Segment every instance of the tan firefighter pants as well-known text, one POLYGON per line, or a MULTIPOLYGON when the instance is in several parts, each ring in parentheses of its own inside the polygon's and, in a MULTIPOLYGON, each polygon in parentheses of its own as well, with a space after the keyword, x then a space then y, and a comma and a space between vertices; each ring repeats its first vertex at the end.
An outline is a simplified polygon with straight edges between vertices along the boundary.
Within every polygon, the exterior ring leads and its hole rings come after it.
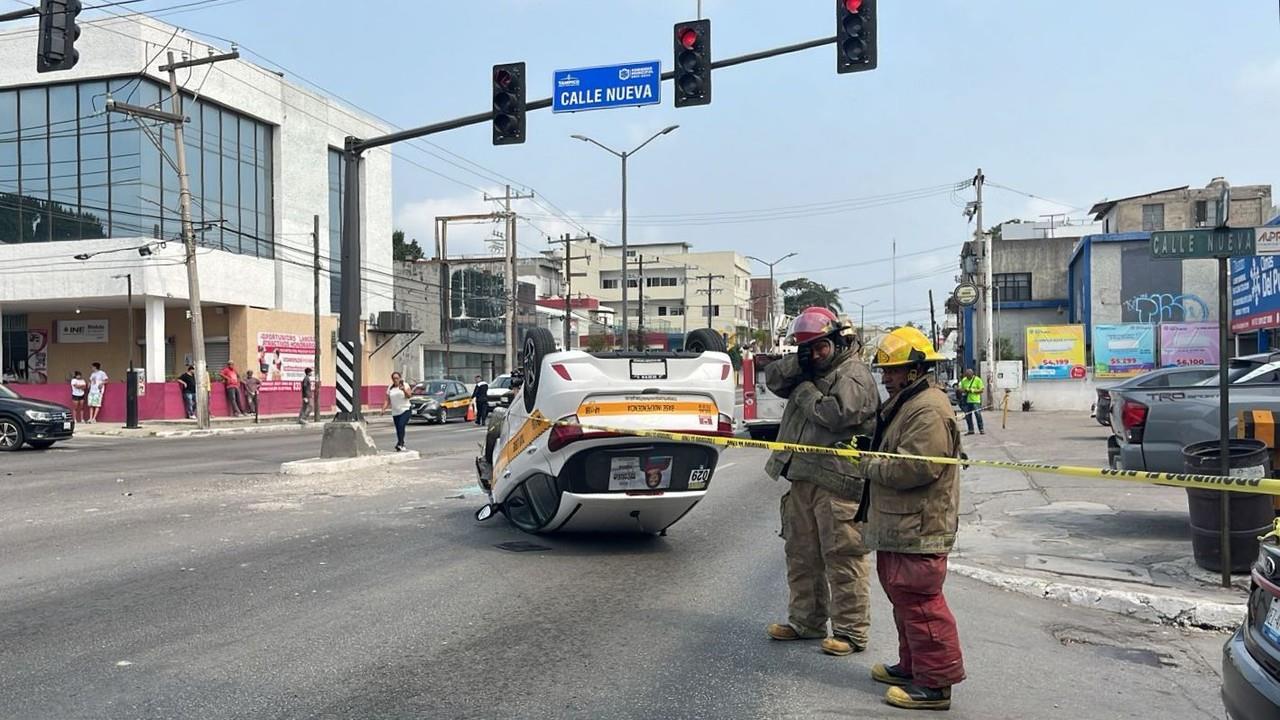
POLYGON ((788 623, 801 634, 807 636, 825 636, 828 618, 831 623, 832 634, 846 637, 863 646, 867 643, 870 624, 870 583, 868 550, 863 544, 860 526, 853 522, 858 508, 858 501, 843 499, 815 484, 803 481, 792 481, 790 492, 783 496, 781 503, 782 526, 790 594, 788 623))

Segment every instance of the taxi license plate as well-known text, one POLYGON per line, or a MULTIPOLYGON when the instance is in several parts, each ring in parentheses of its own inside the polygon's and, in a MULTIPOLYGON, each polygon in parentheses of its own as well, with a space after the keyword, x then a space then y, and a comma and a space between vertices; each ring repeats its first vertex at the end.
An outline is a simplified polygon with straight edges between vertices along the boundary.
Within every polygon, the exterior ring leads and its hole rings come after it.
POLYGON ((668 380, 667 364, 665 359, 646 358, 648 359, 631 359, 630 364, 630 377, 634 380, 668 380))
POLYGON ((1280 648, 1280 599, 1273 598, 1262 627, 1262 633, 1274 646, 1280 648))

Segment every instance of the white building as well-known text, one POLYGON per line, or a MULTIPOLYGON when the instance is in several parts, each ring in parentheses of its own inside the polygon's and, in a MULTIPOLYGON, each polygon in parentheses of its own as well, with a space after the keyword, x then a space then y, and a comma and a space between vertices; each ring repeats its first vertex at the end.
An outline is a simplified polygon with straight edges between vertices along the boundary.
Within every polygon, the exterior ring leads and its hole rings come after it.
MULTIPOLYGON (((751 274, 749 260, 733 251, 694 252, 688 242, 663 243, 630 243, 627 250, 629 282, 627 305, 632 332, 643 326, 647 345, 676 344, 686 331, 702 327, 712 327, 728 336, 731 343, 736 342, 739 329, 751 327, 751 274)), ((622 248, 590 238, 571 245, 575 257, 587 256, 590 260, 574 262, 573 270, 587 275, 573 280, 573 294, 597 298, 622 313, 622 248)))
MULTIPOLYGON (((31 382, 63 383, 74 368, 87 372, 90 361, 101 362, 113 379, 122 379, 134 344, 134 363, 154 382, 181 372, 191 352, 187 275, 183 264, 174 137, 170 125, 103 111, 107 99, 171 111, 167 74, 158 71, 170 50, 178 60, 223 52, 156 20, 133 16, 82 23, 78 65, 70 71, 37 74, 35 30, 0 36, 0 67, 6 68, 0 94, 0 314, 3 318, 0 364, 7 375, 31 382), (132 276, 135 338, 127 339, 126 276, 132 276)), ((338 151, 346 136, 371 137, 391 130, 365 114, 244 60, 229 60, 179 73, 189 169, 208 362, 214 373, 229 359, 243 368, 257 368, 261 332, 297 336, 303 345, 313 337, 313 218, 319 217, 322 382, 332 384, 331 338, 337 322, 343 175, 338 151)), ((391 209, 391 155, 381 148, 364 154, 361 211, 365 271, 363 315, 392 310, 391 209)), ((366 384, 382 384, 385 373, 366 365, 366 384)), ((370 327, 366 353, 381 341, 370 327)))

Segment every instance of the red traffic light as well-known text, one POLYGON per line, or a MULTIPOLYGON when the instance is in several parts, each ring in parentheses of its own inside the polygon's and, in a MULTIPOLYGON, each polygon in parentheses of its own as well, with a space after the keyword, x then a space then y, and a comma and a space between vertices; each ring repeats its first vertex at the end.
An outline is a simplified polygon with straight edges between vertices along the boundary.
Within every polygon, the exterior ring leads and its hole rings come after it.
POLYGON ((494 72, 494 82, 502 87, 506 88, 510 85, 512 78, 510 72, 504 69, 500 69, 494 72))
POLYGON ((859 12, 863 3, 863 0, 844 0, 844 5, 847 12, 854 13, 859 12))
POLYGON ((696 30, 692 28, 686 28, 680 31, 678 39, 682 47, 683 47, 687 50, 692 50, 697 43, 698 38, 698 34, 696 30))

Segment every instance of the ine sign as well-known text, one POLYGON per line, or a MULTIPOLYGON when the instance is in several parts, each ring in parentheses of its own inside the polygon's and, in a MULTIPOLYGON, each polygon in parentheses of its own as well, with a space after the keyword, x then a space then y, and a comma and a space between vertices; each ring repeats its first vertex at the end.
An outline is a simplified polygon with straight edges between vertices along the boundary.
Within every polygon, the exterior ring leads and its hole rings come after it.
POLYGON ((565 70, 556 70, 553 77, 552 112, 573 112, 620 107, 658 104, 661 100, 661 75, 660 60, 565 70))

